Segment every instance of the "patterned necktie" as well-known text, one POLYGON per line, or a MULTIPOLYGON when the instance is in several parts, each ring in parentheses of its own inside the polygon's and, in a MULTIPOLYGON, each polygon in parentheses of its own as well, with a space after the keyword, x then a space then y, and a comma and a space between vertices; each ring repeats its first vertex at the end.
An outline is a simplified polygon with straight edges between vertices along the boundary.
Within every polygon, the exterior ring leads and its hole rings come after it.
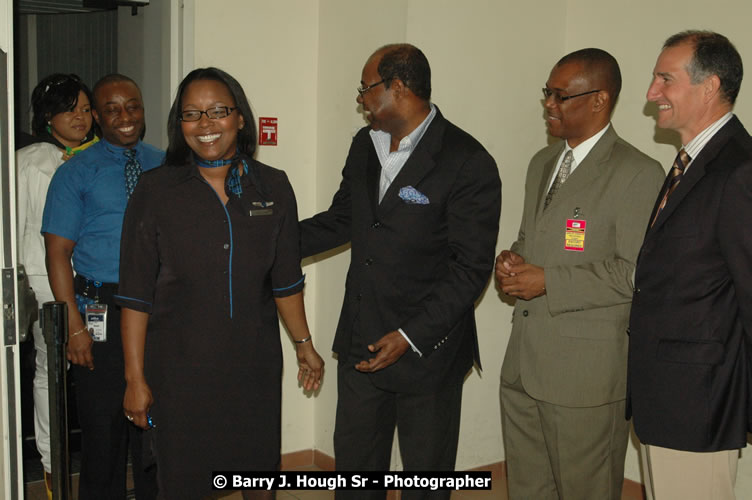
POLYGON ((135 149, 127 149, 124 153, 127 159, 125 166, 125 185, 127 200, 129 198, 136 186, 142 172, 142 168, 140 163, 137 158, 137 153, 135 149))
POLYGON ((567 179, 570 173, 573 160, 573 154, 570 148, 565 155, 556 177, 551 186, 545 199, 544 206, 544 210, 548 207, 556 193, 567 179))
POLYGON ((678 185, 682 178, 685 169, 691 159, 684 149, 682 148, 679 152, 669 172, 659 197, 661 200, 656 211, 656 213, 651 223, 651 227, 654 225, 659 215, 667 203, 668 198, 678 185))

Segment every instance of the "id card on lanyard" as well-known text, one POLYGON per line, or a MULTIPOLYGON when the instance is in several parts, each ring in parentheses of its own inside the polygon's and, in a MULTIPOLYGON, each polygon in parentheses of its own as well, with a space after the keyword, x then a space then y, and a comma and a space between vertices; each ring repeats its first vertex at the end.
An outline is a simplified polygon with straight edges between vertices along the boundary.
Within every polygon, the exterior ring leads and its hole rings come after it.
POLYGON ((106 326, 107 322, 107 304, 103 304, 99 303, 99 287, 101 287, 101 282, 93 282, 96 290, 96 295, 92 304, 87 304, 85 308, 85 320, 86 326, 88 329, 94 342, 105 342, 107 338, 106 326))
POLYGON ((105 342, 107 339, 106 325, 107 321, 107 304, 86 304, 85 317, 86 325, 90 332, 92 339, 96 342, 105 342))
POLYGON ((565 231, 565 237, 564 250, 568 251, 581 252, 585 252, 585 242, 587 221, 582 218, 583 215, 580 207, 576 207, 573 214, 573 218, 566 220, 565 231))

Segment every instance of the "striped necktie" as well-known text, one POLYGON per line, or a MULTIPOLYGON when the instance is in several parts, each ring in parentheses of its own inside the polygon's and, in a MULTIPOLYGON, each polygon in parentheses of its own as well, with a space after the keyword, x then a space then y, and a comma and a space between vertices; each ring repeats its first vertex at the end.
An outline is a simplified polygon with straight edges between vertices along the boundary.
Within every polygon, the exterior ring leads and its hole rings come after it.
POLYGON ((691 160, 686 151, 682 148, 677 155, 675 160, 668 174, 660 195, 661 200, 656 211, 656 213, 651 223, 651 227, 654 225, 659 215, 667 203, 668 198, 677 187, 682 178, 684 171, 691 160))
POLYGON ((546 196, 544 204, 544 210, 548 207, 556 193, 567 179, 570 173, 573 160, 573 154, 570 148, 565 155, 556 177, 553 182, 546 196))

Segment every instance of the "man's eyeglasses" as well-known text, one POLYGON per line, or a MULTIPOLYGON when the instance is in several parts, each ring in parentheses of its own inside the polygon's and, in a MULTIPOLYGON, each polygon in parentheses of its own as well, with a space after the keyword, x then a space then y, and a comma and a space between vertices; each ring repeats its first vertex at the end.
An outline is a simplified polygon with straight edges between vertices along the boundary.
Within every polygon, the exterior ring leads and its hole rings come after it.
POLYGON ((190 122, 199 121, 204 113, 208 118, 213 120, 225 118, 238 108, 236 107, 218 106, 203 111, 199 110, 188 110, 181 112, 179 117, 181 121, 190 122))
POLYGON ((384 83, 389 79, 382 79, 380 81, 370 85, 366 86, 361 86, 356 89, 360 96, 362 97, 369 91, 380 84, 384 83))
POLYGON ((562 96, 558 91, 551 89, 545 86, 542 90, 544 96, 544 100, 546 100, 550 97, 554 98, 555 102, 562 103, 570 99, 578 97, 583 96, 601 91, 601 89, 597 89, 573 95, 562 96))

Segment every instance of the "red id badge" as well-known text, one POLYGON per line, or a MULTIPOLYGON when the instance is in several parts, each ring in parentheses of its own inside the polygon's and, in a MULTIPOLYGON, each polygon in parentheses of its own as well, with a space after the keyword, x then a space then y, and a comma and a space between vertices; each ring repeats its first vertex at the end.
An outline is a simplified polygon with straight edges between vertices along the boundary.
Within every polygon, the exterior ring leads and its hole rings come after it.
POLYGON ((565 241, 564 250, 571 251, 584 252, 585 246, 586 225, 586 221, 581 219, 567 219, 565 233, 565 241))

